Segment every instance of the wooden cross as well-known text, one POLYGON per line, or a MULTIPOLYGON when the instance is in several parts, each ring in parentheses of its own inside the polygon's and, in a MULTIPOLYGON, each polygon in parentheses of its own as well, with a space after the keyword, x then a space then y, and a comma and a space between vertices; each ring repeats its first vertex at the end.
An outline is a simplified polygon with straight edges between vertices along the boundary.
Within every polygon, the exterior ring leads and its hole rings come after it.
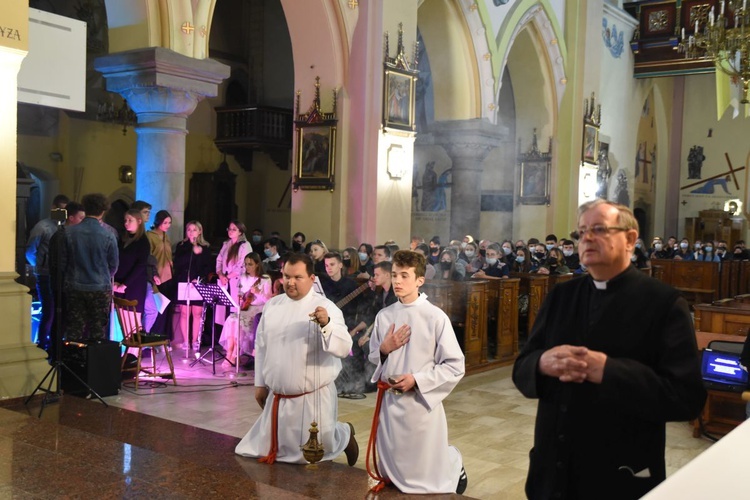
POLYGON ((639 157, 637 161, 638 164, 642 164, 643 174, 643 183, 649 183, 648 170, 648 165, 652 162, 649 160, 647 160, 648 155, 648 151, 647 142, 644 142, 644 157, 642 158, 639 157))
POLYGON ((193 26, 190 22, 186 22, 182 24, 181 29, 182 32, 189 35, 193 32, 195 28, 193 26))

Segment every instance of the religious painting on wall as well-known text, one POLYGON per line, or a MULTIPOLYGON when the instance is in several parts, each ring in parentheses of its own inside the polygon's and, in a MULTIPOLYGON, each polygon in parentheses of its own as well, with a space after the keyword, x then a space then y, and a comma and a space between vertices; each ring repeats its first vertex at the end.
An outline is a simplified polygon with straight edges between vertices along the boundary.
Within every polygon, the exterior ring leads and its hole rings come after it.
POLYGON ((384 110, 383 109, 384 123, 385 127, 411 131, 416 129, 414 117, 415 101, 414 94, 416 76, 391 68, 386 68, 385 75, 384 110))
POLYGON ((337 91, 333 90, 333 110, 327 113, 321 110, 320 99, 320 78, 316 76, 315 95, 312 105, 306 113, 299 115, 300 96, 302 92, 298 91, 295 105, 295 124, 297 136, 296 145, 295 173, 293 181, 293 189, 328 190, 333 191, 334 185, 337 123, 336 112, 337 91))
POLYGON ((598 162, 599 145, 598 136, 598 128, 592 125, 587 124, 584 128, 583 145, 583 151, 582 155, 584 163, 597 164, 598 162))
POLYGON ((523 154, 518 154, 519 174, 519 192, 518 203, 526 205, 549 205, 550 201, 550 192, 549 183, 551 171, 551 160, 552 156, 551 147, 551 138, 548 152, 541 152, 538 147, 536 132, 534 128, 532 143, 528 152, 523 154))
POLYGON ((384 76, 383 99, 383 126, 387 128, 411 132, 416 132, 415 108, 416 102, 415 90, 419 72, 418 68, 419 42, 415 43, 414 57, 411 62, 405 55, 403 40, 403 24, 399 23, 397 52, 395 57, 391 57, 389 53, 389 37, 388 32, 385 33, 384 44, 384 76))

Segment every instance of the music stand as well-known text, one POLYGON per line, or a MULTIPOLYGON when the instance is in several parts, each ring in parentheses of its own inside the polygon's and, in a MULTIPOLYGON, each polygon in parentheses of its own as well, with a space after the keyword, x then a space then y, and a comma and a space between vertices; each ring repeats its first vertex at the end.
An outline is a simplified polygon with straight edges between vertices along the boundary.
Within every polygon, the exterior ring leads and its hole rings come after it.
MULTIPOLYGON (((185 348, 185 356, 183 362, 185 362, 189 359, 190 343, 190 336, 194 327, 191 329, 192 312, 191 309, 191 302, 197 302, 202 300, 201 296, 194 287, 194 283, 189 281, 190 282, 182 282, 178 283, 178 300, 182 301, 186 301, 187 313, 187 331, 183 332, 185 348)), ((193 339, 194 344, 197 341, 200 348, 200 339, 193 339)))
MULTIPOLYGON (((216 375, 215 365, 216 361, 215 348, 216 339, 215 338, 215 328, 216 324, 215 319, 216 315, 215 311, 216 305, 222 305, 239 310, 239 306, 232 298, 226 290, 217 284, 201 284, 195 283, 193 286, 201 296, 206 304, 211 306, 214 319, 212 326, 212 342, 210 348, 200 357, 191 363, 189 367, 193 367, 196 363, 200 362, 210 353, 212 353, 212 373, 216 375)), ((220 354, 220 358, 226 358, 220 354)))

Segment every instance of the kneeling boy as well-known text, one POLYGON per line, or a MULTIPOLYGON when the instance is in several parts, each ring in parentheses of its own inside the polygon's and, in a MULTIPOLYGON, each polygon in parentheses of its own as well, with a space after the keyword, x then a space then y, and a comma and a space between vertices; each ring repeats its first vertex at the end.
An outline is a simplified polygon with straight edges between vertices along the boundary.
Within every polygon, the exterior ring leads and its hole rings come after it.
POLYGON ((424 282, 426 260, 421 254, 410 251, 397 251, 393 257, 392 288, 400 301, 384 309, 377 315, 371 339, 370 361, 377 365, 372 381, 378 383, 378 399, 368 451, 367 464, 370 476, 379 481, 378 489, 387 483, 393 483, 403 493, 464 493, 467 482, 460 452, 448 443, 447 421, 442 403, 464 375, 464 356, 457 341, 449 319, 443 311, 429 302, 426 295, 419 292, 419 288, 424 282))

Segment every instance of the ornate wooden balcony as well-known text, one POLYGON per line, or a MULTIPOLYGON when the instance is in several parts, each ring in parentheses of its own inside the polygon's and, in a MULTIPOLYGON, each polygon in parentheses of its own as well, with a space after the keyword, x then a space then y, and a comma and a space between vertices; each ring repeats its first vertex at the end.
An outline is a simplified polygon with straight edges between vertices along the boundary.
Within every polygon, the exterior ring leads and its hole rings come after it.
POLYGON ((221 152, 233 155, 245 170, 252 170, 253 151, 259 151, 267 153, 280 168, 285 170, 289 167, 290 155, 292 149, 293 125, 293 113, 291 109, 262 106, 233 106, 216 108, 217 124, 217 135, 214 142, 221 152))

